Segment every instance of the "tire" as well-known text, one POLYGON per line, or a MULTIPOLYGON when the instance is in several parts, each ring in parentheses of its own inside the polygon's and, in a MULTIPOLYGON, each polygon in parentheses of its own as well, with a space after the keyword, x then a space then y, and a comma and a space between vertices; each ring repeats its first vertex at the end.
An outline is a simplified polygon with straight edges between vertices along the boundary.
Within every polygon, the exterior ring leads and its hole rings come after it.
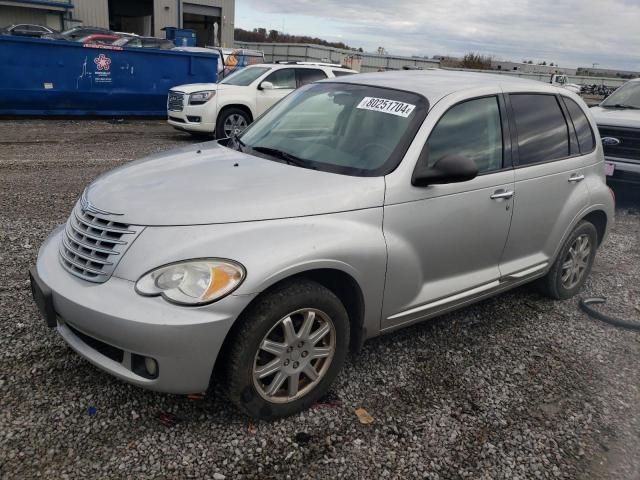
POLYGON ((251 118, 244 110, 237 108, 226 108, 220 113, 216 122, 216 139, 222 139, 227 137, 234 133, 233 130, 228 132, 224 129, 236 127, 235 133, 239 133, 251 123, 251 118), (227 125, 228 122, 232 125, 227 125))
POLYGON ((292 415, 306 409, 326 394, 342 367, 348 350, 350 328, 348 315, 344 306, 335 294, 320 284, 306 279, 293 282, 288 282, 263 295, 240 319, 225 360, 225 374, 229 399, 242 411, 251 417, 266 420, 292 415), (285 324, 293 326, 293 332, 298 335, 292 343, 285 336, 285 324), (259 348, 266 345, 265 339, 269 341, 269 348, 277 347, 278 354, 259 348), (319 375, 314 381, 307 373, 309 366, 319 375), (310 322, 310 335, 305 337, 303 326, 310 322), (314 333, 317 337, 326 329, 329 330, 314 343, 314 333), (299 388, 296 395, 290 396, 295 387, 299 388), (268 390, 272 387, 277 389, 272 395, 268 390), (279 378, 281 387, 274 386, 279 378), (311 358, 317 355, 327 355, 320 358, 311 358), (259 378, 270 371, 274 373, 259 378))
POLYGON ((555 261, 547 275, 540 280, 540 285, 542 293, 551 298, 558 300, 562 300, 570 298, 577 294, 582 288, 591 270, 596 253, 598 237, 597 231, 594 225, 587 221, 581 221, 571 233, 563 245, 555 261), (579 239, 587 239, 589 251, 582 250, 584 243, 579 244, 579 239))

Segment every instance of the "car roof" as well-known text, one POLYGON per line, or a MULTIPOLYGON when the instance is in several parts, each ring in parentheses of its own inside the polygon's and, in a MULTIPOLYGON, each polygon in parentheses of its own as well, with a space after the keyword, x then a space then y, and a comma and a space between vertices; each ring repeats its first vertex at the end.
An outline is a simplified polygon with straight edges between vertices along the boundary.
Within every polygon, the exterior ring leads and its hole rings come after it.
POLYGON ((425 97, 432 103, 450 94, 461 91, 485 87, 495 87, 507 89, 520 89, 524 91, 528 89, 539 90, 546 87, 552 92, 557 92, 557 88, 539 81, 524 79, 507 75, 461 71, 435 69, 391 71, 359 74, 352 76, 346 76, 328 80, 332 82, 359 84, 402 90, 419 94, 425 97))

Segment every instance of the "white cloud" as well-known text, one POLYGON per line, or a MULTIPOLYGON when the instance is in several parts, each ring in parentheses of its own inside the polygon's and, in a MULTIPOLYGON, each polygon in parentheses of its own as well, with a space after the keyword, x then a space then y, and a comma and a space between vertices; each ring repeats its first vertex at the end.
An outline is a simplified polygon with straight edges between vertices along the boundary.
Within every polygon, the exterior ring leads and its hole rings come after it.
POLYGON ((399 54, 460 54, 473 51, 517 61, 525 58, 558 62, 562 65, 586 66, 596 62, 603 66, 640 70, 640 2, 636 0, 609 0, 605 2, 593 0, 453 0, 445 1, 419 0, 325 0, 239 0, 237 24, 244 27, 260 27, 261 18, 296 18, 296 22, 286 21, 287 32, 321 37, 342 35, 343 41, 352 46, 372 50, 381 45, 391 52, 399 54))

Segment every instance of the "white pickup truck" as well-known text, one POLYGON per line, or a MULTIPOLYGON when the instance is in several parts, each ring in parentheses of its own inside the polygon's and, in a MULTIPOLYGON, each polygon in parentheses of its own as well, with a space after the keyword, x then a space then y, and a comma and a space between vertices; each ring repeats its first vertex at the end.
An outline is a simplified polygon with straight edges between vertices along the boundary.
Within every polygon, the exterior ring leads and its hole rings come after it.
POLYGON ((580 95, 581 88, 579 84, 569 83, 567 76, 562 74, 552 74, 550 82, 552 85, 564 88, 573 92, 580 95))
POLYGON ((598 106, 591 109, 599 129, 605 155, 605 162, 606 174, 610 183, 623 183, 634 184, 640 188, 640 78, 629 81, 618 89, 598 106))

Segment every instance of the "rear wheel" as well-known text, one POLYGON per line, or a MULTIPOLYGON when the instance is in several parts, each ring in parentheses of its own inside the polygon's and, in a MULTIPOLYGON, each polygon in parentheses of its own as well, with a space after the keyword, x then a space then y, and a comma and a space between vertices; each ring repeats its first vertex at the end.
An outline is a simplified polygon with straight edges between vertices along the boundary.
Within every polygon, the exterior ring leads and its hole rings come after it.
POLYGON ((237 108, 229 108, 222 111, 217 120, 216 125, 216 137, 219 139, 230 137, 241 133, 251 122, 249 115, 244 110, 237 108))
POLYGON ((233 340, 227 360, 228 397, 242 410, 250 416, 263 419, 271 419, 294 414, 310 406, 326 393, 343 365, 349 342, 349 324, 348 315, 342 303, 333 293, 318 283, 306 280, 302 280, 282 286, 260 298, 241 320, 241 325, 233 340))
POLYGON ((540 284, 542 291, 548 296, 555 299, 567 299, 578 293, 583 286, 591 270, 596 253, 598 236, 595 226, 589 222, 581 221, 566 240, 556 260, 547 275, 541 279, 540 284))

